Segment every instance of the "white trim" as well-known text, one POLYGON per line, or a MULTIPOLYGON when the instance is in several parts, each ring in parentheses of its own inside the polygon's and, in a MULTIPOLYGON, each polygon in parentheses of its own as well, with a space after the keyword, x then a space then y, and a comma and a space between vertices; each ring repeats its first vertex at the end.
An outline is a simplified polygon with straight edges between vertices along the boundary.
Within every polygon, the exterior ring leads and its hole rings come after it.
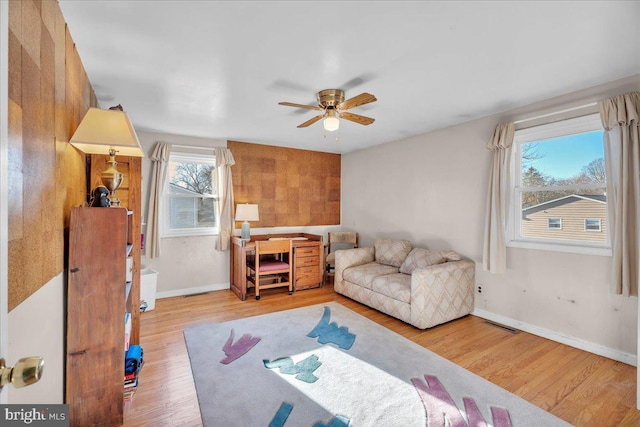
MULTIPOLYGON (((7 201, 8 193, 8 110, 9 103, 8 94, 8 47, 9 27, 8 12, 9 6, 8 1, 0 1, 0 357, 5 357, 8 364, 12 363, 11 356, 7 353, 8 349, 8 243, 8 205, 7 201)), ((0 404, 8 404, 8 392, 0 393, 0 404)))
POLYGON ((551 251, 567 253, 573 253, 589 255, 606 256, 612 256, 612 251, 611 247, 604 245, 600 246, 587 242, 580 244, 573 244, 565 240, 544 240, 536 239, 536 241, 520 239, 518 240, 511 240, 506 243, 506 247, 551 251))
POLYGON ((216 147, 205 147, 197 146, 185 145, 173 144, 169 143, 171 146, 171 151, 173 152, 175 147, 176 148, 175 152, 186 152, 181 150, 197 150, 208 151, 212 151, 212 155, 215 155, 215 148, 218 148, 216 147))
POLYGON ((173 297, 184 296, 202 293, 226 289, 230 289, 230 283, 221 283, 223 284, 206 285, 206 286, 178 289, 169 291, 159 292, 156 293, 156 299, 170 298, 173 297))
POLYGON ((170 161, 194 162, 196 159, 198 163, 207 164, 211 164, 216 166, 215 154, 192 153, 177 151, 170 151, 170 161))
POLYGON ((528 128, 516 130, 514 137, 514 142, 522 143, 526 143, 577 134, 602 130, 602 123, 599 113, 596 113, 546 124, 535 126, 528 128))
POLYGON ((565 113, 588 108, 596 106, 597 102, 590 103, 557 111, 528 118, 523 119, 515 121, 514 124, 518 124, 536 120, 548 117, 556 116, 565 113))
POLYGON ((168 231, 164 231, 160 237, 163 239, 167 238, 190 237, 199 237, 214 236, 218 235, 219 231, 217 227, 215 229, 212 227, 204 227, 199 229, 195 228, 191 228, 177 229, 168 231))
POLYGON ((475 308, 471 314, 484 319, 488 320, 548 339, 582 350, 605 357, 633 366, 637 366, 637 359, 636 355, 624 352, 598 344, 555 331, 550 330, 533 325, 481 309, 475 308))

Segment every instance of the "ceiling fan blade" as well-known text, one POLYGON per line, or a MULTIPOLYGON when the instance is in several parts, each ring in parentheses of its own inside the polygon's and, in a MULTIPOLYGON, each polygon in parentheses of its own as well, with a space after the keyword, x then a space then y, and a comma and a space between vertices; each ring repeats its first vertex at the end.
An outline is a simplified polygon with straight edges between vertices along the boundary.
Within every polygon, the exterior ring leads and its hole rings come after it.
POLYGON ((375 119, 356 114, 351 113, 347 112, 344 112, 340 114, 340 118, 354 122, 363 125, 368 125, 374 122, 376 120, 375 119))
POLYGON ((301 128, 307 127, 323 118, 325 116, 323 115, 318 115, 303 123, 296 127, 301 128))
POLYGON ((279 105, 294 107, 314 110, 318 110, 323 111, 322 107, 316 106, 299 104, 287 102, 279 102, 279 105))
POLYGON ((366 104, 377 101, 377 99, 374 95, 367 93, 363 93, 352 98, 346 100, 337 105, 337 110, 345 110, 349 109, 366 104))

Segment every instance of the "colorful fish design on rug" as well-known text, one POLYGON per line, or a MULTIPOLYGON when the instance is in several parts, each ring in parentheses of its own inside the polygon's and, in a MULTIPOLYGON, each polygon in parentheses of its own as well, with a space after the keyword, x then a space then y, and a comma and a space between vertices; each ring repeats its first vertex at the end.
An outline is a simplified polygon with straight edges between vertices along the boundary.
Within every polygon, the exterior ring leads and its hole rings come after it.
MULTIPOLYGON (((474 399, 470 398, 463 398, 466 413, 469 420, 468 425, 461 412, 445 388, 436 376, 428 375, 424 375, 425 383, 419 378, 412 378, 411 381, 423 402, 426 411, 427 419, 427 427, 466 427, 470 426, 479 427, 487 427, 488 425, 481 414, 474 399)), ((491 407, 493 422, 491 425, 495 427, 512 427, 509 412, 505 409, 501 408, 491 407)))
POLYGON ((347 418, 339 415, 337 415, 327 424, 320 422, 315 423, 312 427, 348 427, 350 422, 351 421, 347 418))
POLYGON ((295 375, 295 378, 306 383, 313 383, 319 379, 312 373, 323 364, 319 360, 317 355, 312 355, 295 364, 292 358, 289 357, 279 358, 273 361, 263 360, 264 366, 269 369, 279 368, 281 374, 295 375))
POLYGON ((261 338, 257 337, 253 337, 249 334, 245 334, 235 343, 233 343, 234 335, 234 330, 232 329, 229 337, 222 349, 226 356, 226 357, 219 362, 222 364, 228 364, 236 360, 251 350, 256 345, 260 342, 261 338))
MULTIPOLYGON (((269 424, 269 427, 284 427, 287 420, 293 409, 293 405, 287 402, 283 402, 280 406, 278 410, 269 424)), ((340 415, 337 415, 330 420, 329 423, 325 424, 319 421, 314 423, 312 427, 348 427, 350 422, 349 419, 340 415)))
POLYGON ((330 322, 331 311, 329 307, 325 306, 323 316, 316 326, 307 336, 311 338, 318 338, 318 342, 322 344, 332 343, 345 350, 350 349, 355 341, 356 335, 349 332, 348 327, 343 326, 339 327, 336 322, 330 322))
POLYGON ((278 410, 269 424, 269 427, 283 427, 285 424, 289 416, 293 409, 293 405, 284 401, 280 406, 278 410))

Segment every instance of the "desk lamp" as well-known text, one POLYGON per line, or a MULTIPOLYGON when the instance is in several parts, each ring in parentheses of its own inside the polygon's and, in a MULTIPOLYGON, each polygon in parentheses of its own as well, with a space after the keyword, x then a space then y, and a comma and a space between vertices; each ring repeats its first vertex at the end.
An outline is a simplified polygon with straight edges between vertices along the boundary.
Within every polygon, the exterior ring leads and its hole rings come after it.
POLYGON ((241 239, 248 240, 250 239, 250 226, 248 221, 258 221, 259 217, 258 204, 247 204, 238 204, 236 208, 236 212, 235 221, 244 221, 242 225, 241 232, 241 239))

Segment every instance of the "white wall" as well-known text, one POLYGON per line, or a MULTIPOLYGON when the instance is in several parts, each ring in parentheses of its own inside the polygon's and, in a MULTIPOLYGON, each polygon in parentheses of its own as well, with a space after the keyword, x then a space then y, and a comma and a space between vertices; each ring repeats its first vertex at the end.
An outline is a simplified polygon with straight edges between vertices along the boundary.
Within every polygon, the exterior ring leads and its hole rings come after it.
MULTIPOLYGON (((215 243, 217 236, 182 237, 162 238, 161 257, 153 259, 147 259, 143 253, 142 264, 159 272, 157 287, 158 297, 168 297, 220 289, 229 288, 230 274, 230 265, 229 252, 219 252, 215 250, 215 243)), ((144 131, 137 131, 145 156, 142 161, 142 169, 143 181, 142 187, 143 219, 146 223, 146 207, 148 199, 151 169, 151 162, 149 158, 156 142, 164 142, 182 145, 204 147, 226 147, 226 141, 213 139, 192 137, 144 131)), ((340 230, 340 226, 316 226, 312 227, 294 227, 252 228, 251 234, 259 234, 297 232, 304 232, 323 235, 325 239, 328 231, 340 230)), ((241 234, 237 229, 235 235, 241 234)))
POLYGON ((47 403, 56 404, 63 403, 64 396, 65 334, 65 273, 62 273, 52 279, 10 312, 8 316, 9 330, 9 354, 5 356, 10 367, 21 358, 31 356, 39 356, 44 358, 45 364, 42 378, 39 382, 31 386, 19 389, 12 387, 6 387, 9 393, 9 403, 14 404, 47 403))
MULTIPOLYGON (((409 239, 417 246, 439 249, 453 249, 473 260, 482 262, 483 230, 491 155, 485 146, 497 124, 580 105, 610 96, 640 89, 640 75, 630 78, 563 96, 525 107, 409 138, 344 155, 342 159, 343 226, 360 232, 361 246, 371 245, 376 237, 393 237, 409 239)), ((476 283, 483 285, 483 294, 476 294, 476 308, 631 355, 636 354, 637 332, 637 299, 611 295, 607 290, 611 258, 510 248, 508 252, 508 272, 502 276, 482 272, 481 262, 476 271, 476 283)))

